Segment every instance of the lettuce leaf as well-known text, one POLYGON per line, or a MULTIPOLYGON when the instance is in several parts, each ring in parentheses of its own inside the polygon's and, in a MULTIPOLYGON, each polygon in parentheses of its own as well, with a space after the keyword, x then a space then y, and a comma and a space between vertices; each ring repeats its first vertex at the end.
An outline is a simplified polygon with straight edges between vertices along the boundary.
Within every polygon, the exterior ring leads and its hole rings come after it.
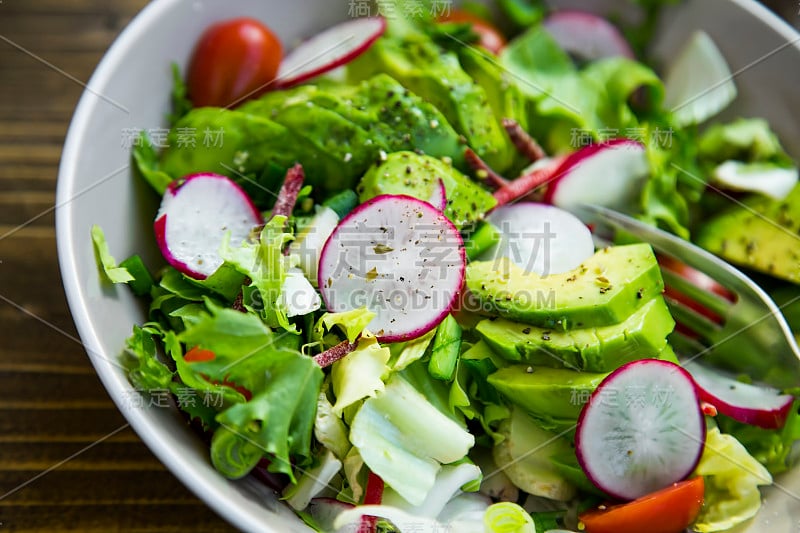
MULTIPOLYGON (((311 457, 311 440, 316 408, 316 401, 323 379, 322 369, 309 357, 287 351, 274 352, 264 367, 264 380, 269 377, 268 383, 261 389, 253 392, 252 400, 229 407, 216 417, 220 425, 236 435, 236 439, 242 446, 253 445, 271 458, 269 471, 287 474, 293 482, 297 482, 292 469, 293 462, 302 467, 307 465, 311 457)), ((211 455, 216 458, 215 465, 226 476, 236 478, 244 475, 236 462, 228 461, 229 455, 225 453, 226 448, 216 448, 212 440, 211 455)))
POLYGON ((160 328, 149 326, 141 327, 134 325, 132 336, 127 339, 126 344, 127 352, 132 360, 128 366, 128 376, 135 388, 141 391, 164 390, 169 388, 173 378, 173 372, 162 362, 157 358, 157 346, 154 336, 161 336, 160 328))
POLYGON ((337 458, 344 460, 351 448, 348 438, 348 430, 341 418, 337 416, 333 413, 333 407, 328 399, 325 391, 323 389, 318 396, 317 409, 314 425, 314 436, 323 446, 334 453, 337 458))
POLYGON ((144 130, 139 135, 134 144, 132 151, 132 158, 136 169, 142 178, 157 192, 159 196, 163 195, 169 185, 173 181, 173 177, 161 170, 160 171, 158 153, 144 130))
POLYGON ((362 335, 355 350, 333 364, 331 373, 333 390, 336 397, 336 402, 331 409, 336 416, 341 416, 345 408, 367 397, 373 397, 384 390, 383 377, 389 373, 390 369, 387 365, 391 354, 389 349, 380 345, 375 337, 370 335, 362 335))
POLYGON ((288 331, 297 332, 296 327, 288 322, 287 311, 281 300, 282 288, 286 278, 286 271, 297 263, 297 257, 283 255, 283 246, 292 239, 292 234, 283 230, 286 220, 286 216, 274 216, 263 226, 257 243, 230 243, 229 237, 224 240, 220 253, 223 259, 252 280, 252 287, 259 292, 245 292, 244 306, 250 311, 261 315, 269 327, 282 327, 288 331))
POLYGON ((766 467, 769 472, 774 475, 787 471, 790 467, 790 456, 794 442, 800 439, 800 400, 795 400, 786 423, 782 428, 770 430, 740 423, 728 417, 720 415, 716 419, 722 432, 730 434, 745 446, 750 454, 757 460, 766 467))
POLYGON ((760 118, 740 118, 729 123, 711 125, 699 139, 698 148, 698 154, 706 161, 713 163, 721 163, 728 160, 736 160, 746 162, 771 162, 784 166, 791 166, 791 159, 781 145, 777 136, 771 129, 767 121, 760 118))
POLYGON ((326 313, 320 318, 315 326, 314 331, 315 335, 318 339, 322 339, 324 331, 331 331, 334 326, 339 326, 345 334, 348 341, 352 343, 361 334, 376 315, 364 307, 347 311, 334 313, 330 312, 326 313))
POLYGON ((367 399, 356 414, 351 425, 350 439, 369 468, 412 505, 421 505, 434 485, 442 463, 451 463, 465 456, 474 443, 474 436, 443 414, 403 378, 396 374, 387 381, 385 390, 374 398, 367 399))
MULTIPOLYGON (((228 308, 219 307, 209 300, 205 301, 210 313, 202 314, 199 319, 178 335, 176 339, 190 347, 198 346, 215 353, 214 360, 188 363, 191 372, 195 377, 202 376, 204 380, 221 383, 230 382, 245 388, 254 394, 269 384, 267 372, 274 358, 281 358, 288 354, 295 354, 299 347, 299 341, 297 337, 286 332, 274 331, 264 325, 257 315, 244 313, 228 308)), ((188 377, 181 371, 181 378, 185 383, 188 377)))
POLYGON ((126 268, 117 266, 116 261, 110 252, 103 230, 97 225, 93 225, 91 229, 91 236, 94 248, 96 258, 106 278, 113 283, 127 283, 133 281, 134 277, 130 274, 126 268))
POLYGON ((311 456, 311 436, 323 374, 321 368, 310 358, 299 354, 299 340, 297 336, 271 330, 256 315, 219 307, 206 298, 205 304, 209 311, 201 315, 180 334, 166 333, 165 343, 177 365, 179 376, 184 384, 199 391, 220 394, 225 398, 215 419, 220 426, 212 441, 211 453, 214 464, 226 477, 235 478, 244 476, 264 454, 271 457, 270 470, 292 476, 292 461, 304 466, 311 456), (199 346, 214 353, 213 360, 186 361, 180 342, 190 347, 199 346))
POLYGON ((703 533, 726 530, 755 516, 761 505, 761 497, 758 486, 772 484, 772 478, 766 468, 750 455, 744 446, 731 435, 723 434, 715 427, 708 430, 704 452, 694 473, 705 477, 705 498, 702 510, 692 529, 703 533))

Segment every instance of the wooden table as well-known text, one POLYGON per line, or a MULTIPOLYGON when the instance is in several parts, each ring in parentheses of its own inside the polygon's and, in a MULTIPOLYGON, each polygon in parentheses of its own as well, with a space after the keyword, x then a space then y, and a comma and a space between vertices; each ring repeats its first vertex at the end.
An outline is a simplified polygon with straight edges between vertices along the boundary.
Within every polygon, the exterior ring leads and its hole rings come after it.
POLYGON ((78 340, 60 282, 54 230, 54 203, 57 168, 69 120, 83 88, 72 78, 85 82, 116 35, 147 2, 143 0, 0 0, 0 531, 220 531, 232 529, 179 482, 145 447, 107 396, 78 340))
MULTIPOLYGON (((4 531, 217 531, 231 528, 188 491, 153 456, 128 427, 99 382, 76 335, 60 283, 53 224, 57 166, 69 120, 86 81, 105 50, 131 17, 146 4, 146 0, 0 0, 0 533, 4 531)), ((796 2, 774 1, 795 26, 799 20, 796 2)))

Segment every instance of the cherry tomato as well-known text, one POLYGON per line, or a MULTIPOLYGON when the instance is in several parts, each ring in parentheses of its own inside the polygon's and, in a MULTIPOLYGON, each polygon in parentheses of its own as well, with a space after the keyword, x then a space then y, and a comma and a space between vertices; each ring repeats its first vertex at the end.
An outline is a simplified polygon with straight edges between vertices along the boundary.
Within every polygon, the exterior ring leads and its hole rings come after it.
POLYGON ((506 40, 502 33, 492 24, 478 16, 467 11, 456 9, 452 9, 445 14, 437 19, 438 22, 463 23, 470 23, 474 32, 479 36, 478 44, 490 52, 496 55, 506 46, 506 40))
POLYGON ((258 21, 248 18, 238 18, 214 24, 205 31, 196 45, 189 67, 187 80, 189 96, 195 106, 216 106, 225 107, 237 104, 246 99, 258 96, 264 92, 275 78, 282 58, 282 45, 274 33, 258 21))
POLYGON ((704 492, 704 482, 701 475, 690 480, 683 481, 625 504, 612 505, 583 513, 578 517, 586 533, 640 533, 644 531, 651 533, 682 533, 697 517, 703 504, 704 492))

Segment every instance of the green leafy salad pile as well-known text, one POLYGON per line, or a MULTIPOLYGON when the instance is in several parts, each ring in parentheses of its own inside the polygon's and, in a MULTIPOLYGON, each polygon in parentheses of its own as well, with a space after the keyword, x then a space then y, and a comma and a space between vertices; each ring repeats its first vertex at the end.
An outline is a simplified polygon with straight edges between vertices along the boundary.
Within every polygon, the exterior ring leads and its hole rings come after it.
MULTIPOLYGON (((583 405, 605 376, 627 362, 647 358, 677 361, 667 338, 675 324, 662 298, 663 282, 650 246, 620 243, 584 263, 625 256, 601 274, 583 267, 545 278, 511 268, 511 275, 480 256, 501 237, 483 218, 497 205, 490 172, 511 180, 530 171, 531 161, 503 127, 512 121, 553 158, 623 136, 645 145, 650 175, 624 208, 640 219, 697 242, 739 264, 770 274, 775 294, 791 294, 800 275, 789 257, 798 247, 769 249, 769 228, 748 236, 771 260, 747 252, 748 243, 737 244, 732 222, 758 213, 800 221, 800 193, 797 188, 780 200, 752 190, 734 193, 753 209, 731 208, 713 186, 720 165, 733 161, 752 172, 795 168, 766 121, 750 117, 702 128, 698 124, 719 111, 716 101, 684 105, 648 64, 624 56, 581 61, 567 53, 543 26, 544 9, 531 1, 501 0, 512 37, 497 56, 477 46, 469 24, 439 24, 425 16, 396 16, 369 49, 346 65, 346 77, 323 76, 297 86, 272 90, 234 108, 192 107, 176 69, 172 124, 161 150, 143 134, 132 152, 139 173, 159 195, 191 173, 217 173, 237 182, 265 217, 244 243, 224 241, 218 252, 223 264, 203 280, 169 266, 147 265, 136 255, 117 265, 99 227, 91 232, 99 262, 110 282, 127 284, 146 304, 147 321, 134 327, 124 352, 132 386, 143 394, 167 390, 186 418, 210 443, 210 462, 226 478, 237 479, 255 472, 268 478, 307 524, 321 531, 334 527, 321 508, 375 503, 395 510, 376 523, 383 532, 441 525, 467 531, 463 516, 472 516, 475 531, 541 531, 578 525, 578 515, 608 499, 583 472, 574 452, 574 431, 583 405), (388 343, 368 327, 376 314, 367 305, 330 313, 314 291, 311 306, 298 311, 289 299, 291 287, 317 286, 318 251, 337 222, 357 206, 381 194, 406 194, 427 201, 435 178, 441 179, 449 200, 443 212, 463 236, 467 257, 465 284, 475 304, 455 307, 436 327, 416 337, 388 343), (300 163, 306 178, 290 214, 272 216, 271 210, 288 170, 300 163), (590 290, 600 310, 609 310, 617 294, 630 295, 630 303, 613 308, 614 320, 593 322, 591 308, 582 323, 554 321, 551 316, 580 316, 579 302, 590 290), (504 298, 505 283, 555 290, 555 298, 521 310, 504 298), (347 350, 331 364, 320 363, 333 350, 347 350), (221 142, 209 143, 209 132, 222 132, 221 142), (591 288, 568 296, 574 285, 591 288)), ((781 428, 764 430, 720 415, 707 417, 706 447, 694 475, 704 477, 704 504, 692 527, 698 531, 724 531, 754 516, 762 503, 759 488, 790 467, 791 444, 800 437, 800 420, 796 404, 781 428)), ((651 31, 657 2, 640 2, 651 31)), ((638 52, 645 40, 633 30, 627 36, 638 52)), ((542 200, 542 188, 526 197, 542 200)))

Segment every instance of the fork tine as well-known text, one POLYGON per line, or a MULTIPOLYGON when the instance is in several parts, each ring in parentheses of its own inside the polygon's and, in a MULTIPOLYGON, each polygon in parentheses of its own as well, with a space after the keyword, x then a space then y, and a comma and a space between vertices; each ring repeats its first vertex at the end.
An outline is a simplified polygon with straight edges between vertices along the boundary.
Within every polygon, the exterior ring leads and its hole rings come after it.
POLYGON ((662 266, 661 270, 665 285, 670 289, 679 292, 709 311, 714 314, 720 317, 725 317, 732 308, 732 302, 718 295, 708 291, 694 284, 686 278, 662 266))
POLYGON ((713 343, 721 330, 721 326, 687 306, 678 301, 665 296, 665 300, 675 321, 686 329, 691 331, 706 341, 713 343))

